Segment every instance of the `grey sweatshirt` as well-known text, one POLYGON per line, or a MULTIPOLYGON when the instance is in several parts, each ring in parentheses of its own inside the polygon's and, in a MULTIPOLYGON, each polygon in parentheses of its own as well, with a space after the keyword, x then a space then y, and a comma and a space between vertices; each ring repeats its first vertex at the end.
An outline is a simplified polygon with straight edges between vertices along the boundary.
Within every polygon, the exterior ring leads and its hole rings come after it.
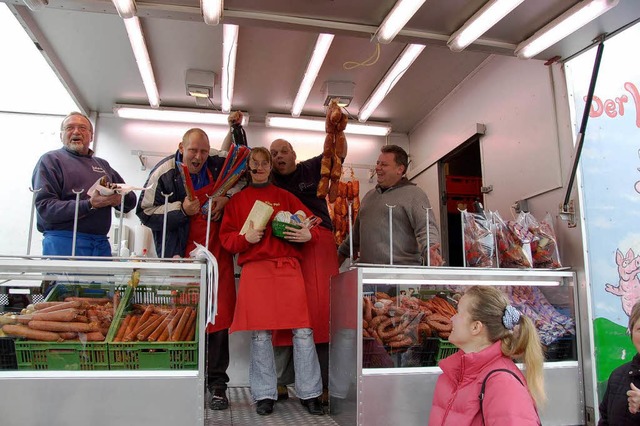
MULTIPOLYGON (((389 209, 386 205, 395 205, 392 211, 393 237, 393 264, 414 265, 421 265, 428 254, 428 249, 426 245, 426 208, 430 208, 430 202, 425 192, 414 184, 404 178, 396 185, 384 190, 379 186, 369 191, 362 200, 360 209, 353 228, 353 249, 356 257, 360 253, 358 261, 362 263, 383 264, 390 264, 390 258, 389 243, 390 239, 389 224, 389 209)), ((429 242, 431 246, 440 242, 440 234, 435 222, 433 211, 429 209, 429 242)), ((339 246, 339 253, 349 258, 349 237, 339 246)))

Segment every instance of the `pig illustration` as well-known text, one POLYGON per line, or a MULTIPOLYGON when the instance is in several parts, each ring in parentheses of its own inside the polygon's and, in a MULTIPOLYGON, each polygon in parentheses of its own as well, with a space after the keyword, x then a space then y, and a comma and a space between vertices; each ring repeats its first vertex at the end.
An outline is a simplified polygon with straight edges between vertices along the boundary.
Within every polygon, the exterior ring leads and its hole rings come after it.
POLYGON ((640 298, 640 281, 638 277, 640 270, 640 255, 636 256, 631 248, 624 257, 621 251, 617 248, 616 253, 616 264, 618 265, 619 281, 619 286, 614 286, 608 283, 604 286, 606 291, 622 298, 622 306, 625 313, 629 316, 633 306, 640 298))

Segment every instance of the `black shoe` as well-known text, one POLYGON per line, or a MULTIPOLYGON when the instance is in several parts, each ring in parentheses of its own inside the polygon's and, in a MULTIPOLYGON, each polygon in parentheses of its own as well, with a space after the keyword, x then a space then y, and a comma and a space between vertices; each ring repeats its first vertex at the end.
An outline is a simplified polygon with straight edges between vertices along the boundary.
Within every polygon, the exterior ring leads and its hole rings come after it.
POLYGON ((278 397, 277 395, 277 400, 280 401, 286 400, 289 398, 288 389, 286 386, 282 385, 278 385, 277 387, 278 397))
POLYGON ((212 410, 224 410, 228 409, 229 405, 228 399, 224 390, 216 390, 212 391, 213 395, 209 405, 212 410))
POLYGON ((324 415, 324 411, 322 405, 319 398, 315 397, 316 398, 304 399, 300 399, 301 404, 306 407, 309 413, 313 415, 324 415))
POLYGON ((272 413, 273 411, 274 403, 275 401, 271 399, 263 399, 258 401, 257 400, 257 404, 256 413, 259 415, 268 415, 272 413))

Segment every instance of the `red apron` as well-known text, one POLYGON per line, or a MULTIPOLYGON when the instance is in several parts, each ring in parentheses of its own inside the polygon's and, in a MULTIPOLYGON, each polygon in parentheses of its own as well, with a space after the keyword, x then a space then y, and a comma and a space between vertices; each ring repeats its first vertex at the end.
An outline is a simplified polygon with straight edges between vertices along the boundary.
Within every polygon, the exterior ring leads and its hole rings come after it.
POLYGON ((230 332, 249 330, 270 330, 304 328, 309 328, 310 324, 303 278, 298 260, 291 257, 271 259, 247 262, 243 266, 239 286, 238 299, 233 322, 230 328, 230 332))
MULTIPOLYGON (((225 250, 220 243, 219 234, 220 222, 212 222, 210 224, 210 232, 208 249, 215 257, 218 263, 219 280, 218 289, 218 310, 214 325, 209 324, 206 331, 210 333, 229 328, 233 319, 236 297, 233 262, 233 256, 225 250)), ((190 219, 189 236, 184 257, 188 257, 190 252, 195 248, 195 242, 205 246, 207 223, 207 216, 201 213, 193 215, 190 219)), ((203 207, 208 201, 207 194, 213 194, 213 179, 211 174, 208 170, 210 184, 194 192, 195 197, 197 197, 203 207)))
MULTIPOLYGON (((330 277, 339 273, 337 251, 333 234, 329 229, 319 226, 319 237, 317 241, 304 243, 302 247, 302 257, 301 266, 304 278, 310 318, 315 343, 324 343, 329 342, 330 290, 330 277)), ((274 332, 273 341, 274 346, 292 346, 292 333, 288 331, 274 332)))

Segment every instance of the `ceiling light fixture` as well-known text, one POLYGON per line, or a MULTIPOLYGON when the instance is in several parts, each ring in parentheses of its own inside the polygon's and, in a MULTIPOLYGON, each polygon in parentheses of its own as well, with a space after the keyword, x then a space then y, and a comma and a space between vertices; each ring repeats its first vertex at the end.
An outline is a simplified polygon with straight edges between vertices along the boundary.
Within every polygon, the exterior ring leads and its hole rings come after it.
POLYGON ((236 63, 236 59, 238 35, 238 25, 227 25, 223 25, 223 64, 221 78, 221 110, 226 113, 230 112, 234 88, 234 82, 236 63))
MULTIPOLYGON (((296 118, 285 115, 271 114, 267 114, 265 121, 265 126, 269 127, 284 128, 298 130, 303 130, 325 132, 325 117, 302 117, 296 118)), ((347 134, 355 134, 377 136, 386 136, 392 131, 391 125, 379 123, 369 123, 365 124, 349 122, 344 132, 347 134)))
POLYGON ((145 41, 138 16, 133 16, 135 17, 123 20, 125 25, 130 42, 139 71, 148 97, 149 103, 152 107, 158 107, 160 104, 159 94, 145 41))
POLYGON ((516 48, 514 53, 521 58, 531 58, 569 35, 617 5, 620 0, 584 0, 573 7, 536 32, 534 35, 520 43, 516 48))
POLYGON ((36 11, 40 10, 44 8, 48 5, 48 0, 23 0, 24 4, 32 11, 36 11))
POLYGON ((299 117, 315 81, 333 40, 334 36, 335 35, 322 33, 318 35, 312 56, 309 62, 302 81, 292 107, 291 114, 294 117, 299 117))
POLYGON ((218 25, 221 19, 223 12, 223 0, 201 0, 200 2, 202 15, 205 23, 209 25, 218 25))
POLYGON ((390 12, 385 18, 380 26, 377 30, 374 36, 380 43, 386 44, 390 43, 399 32, 406 24, 409 20, 417 11, 426 0, 398 0, 390 12))
MULTIPOLYGON (((131 119, 158 121, 164 121, 188 123, 220 125, 228 126, 228 114, 220 113, 212 110, 181 108, 170 108, 166 107, 154 108, 143 106, 120 104, 116 104, 113 108, 113 112, 117 117, 131 119)), ((243 112, 243 125, 247 124, 249 120, 249 115, 243 112)))
POLYGON ((401 54, 376 88, 366 101, 360 111, 358 117, 359 122, 365 122, 407 70, 424 49, 425 45, 415 44, 411 44, 406 46, 401 54))
POLYGON ((487 3, 470 18, 465 22, 463 26, 454 33, 449 39, 447 44, 452 51, 457 52, 461 51, 481 36, 514 9, 521 4, 524 0, 492 0, 487 3))
POLYGON ((133 18, 137 13, 137 9, 136 5, 135 0, 112 0, 113 3, 119 15, 122 19, 126 19, 133 18))

